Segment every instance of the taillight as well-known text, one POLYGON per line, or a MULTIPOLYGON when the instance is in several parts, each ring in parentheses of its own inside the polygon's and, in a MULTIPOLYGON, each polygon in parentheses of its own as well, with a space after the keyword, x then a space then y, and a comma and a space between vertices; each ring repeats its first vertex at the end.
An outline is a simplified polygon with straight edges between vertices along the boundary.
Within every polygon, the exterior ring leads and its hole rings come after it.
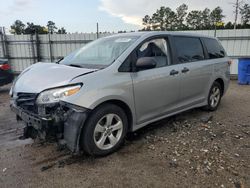
POLYGON ((0 64, 0 69, 5 70, 9 70, 11 68, 9 64, 2 64, 1 66, 0 64))

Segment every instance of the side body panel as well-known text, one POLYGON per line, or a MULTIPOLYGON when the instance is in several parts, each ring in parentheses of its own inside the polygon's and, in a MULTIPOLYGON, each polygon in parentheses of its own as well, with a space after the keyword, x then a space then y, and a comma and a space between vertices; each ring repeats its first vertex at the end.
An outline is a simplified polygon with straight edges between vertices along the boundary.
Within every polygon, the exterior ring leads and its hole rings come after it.
POLYGON ((64 101, 73 104, 86 108, 91 109, 95 108, 102 103, 112 100, 117 100, 122 102, 126 104, 130 109, 133 117, 136 117, 134 107, 134 103, 133 90, 131 76, 129 72, 123 72, 123 73, 115 71, 114 72, 110 70, 109 71, 110 67, 90 74, 89 75, 77 78, 72 81, 72 82, 78 83, 82 81, 83 85, 80 91, 76 94, 64 99, 64 101))
POLYGON ((168 113, 174 111, 179 102, 180 80, 179 75, 173 76, 170 75, 171 70, 178 69, 178 65, 169 66, 158 68, 132 73, 131 72, 133 82, 134 90, 135 105, 137 120, 137 124, 139 124, 155 118, 159 117, 168 113))
POLYGON ((228 88, 230 81, 230 68, 228 64, 228 63, 230 60, 230 58, 226 57, 225 58, 215 59, 208 60, 214 63, 213 64, 213 76, 211 81, 210 84, 209 89, 212 85, 214 80, 218 79, 222 79, 224 84, 224 91, 223 95, 225 94, 228 88))
MULTIPOLYGON (((150 123, 182 112, 190 109, 207 105, 207 98, 211 87, 213 83, 216 79, 222 79, 224 84, 224 95, 228 87, 230 79, 230 75, 228 63, 229 59, 228 57, 215 59, 209 59, 205 59, 201 61, 192 62, 188 63, 179 64, 174 54, 175 59, 174 60, 178 67, 176 67, 176 70, 179 71, 180 75, 178 75, 180 84, 180 88, 179 101, 174 107, 175 110, 171 111, 165 109, 165 113, 160 116, 153 118, 146 122, 141 123, 136 125, 135 130, 140 128, 150 123), (188 68, 189 72, 182 72, 183 68, 188 68)), ((207 58, 206 49, 204 49, 205 56, 207 58)), ((176 53, 175 49, 173 53, 176 53)))
POLYGON ((213 62, 209 62, 206 60, 202 60, 204 61, 199 61, 188 63, 181 64, 182 66, 182 70, 185 68, 189 69, 189 71, 185 73, 181 73, 181 95, 180 99, 182 107, 186 107, 194 105, 202 102, 206 100, 207 92, 207 90, 212 80, 213 76, 213 62))

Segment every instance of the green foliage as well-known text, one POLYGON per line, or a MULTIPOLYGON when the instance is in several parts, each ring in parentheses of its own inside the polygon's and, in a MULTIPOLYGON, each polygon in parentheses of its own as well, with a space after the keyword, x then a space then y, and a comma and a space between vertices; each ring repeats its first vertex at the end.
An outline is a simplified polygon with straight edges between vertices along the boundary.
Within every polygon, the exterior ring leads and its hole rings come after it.
POLYGON ((232 22, 228 22, 225 26, 225 29, 233 29, 234 27, 233 23, 232 22))
POLYGON ((57 29, 57 28, 54 22, 52 21, 48 21, 47 26, 49 33, 53 34, 57 29))
POLYGON ((185 4, 180 5, 178 8, 177 6, 176 13, 176 25, 175 23, 176 28, 174 29, 182 30, 186 29, 186 26, 184 22, 185 20, 185 18, 187 14, 188 6, 185 4))
POLYGON ((23 34, 25 29, 25 25, 22 21, 18 20, 16 20, 13 24, 12 26, 11 24, 11 33, 14 34, 23 34))
POLYGON ((63 27, 57 30, 57 28, 54 22, 52 21, 48 21, 47 26, 35 25, 35 24, 31 22, 27 22, 26 26, 22 21, 18 20, 17 20, 11 25, 11 30, 9 31, 13 34, 18 34, 16 35, 23 34, 48 34, 48 32, 53 33, 61 34, 65 34, 67 33, 65 28, 63 27))
POLYGON ((186 18, 186 20, 188 28, 196 30, 194 29, 202 29, 202 24, 201 26, 202 20, 202 11, 192 10, 194 11, 189 12, 186 18))
POLYGON ((242 25, 245 26, 250 24, 250 5, 248 4, 244 4, 240 9, 241 19, 242 25))
POLYGON ((34 25, 34 23, 29 23, 28 21, 26 29, 24 30, 24 34, 37 34, 35 33, 40 34, 47 34, 48 32, 48 31, 45 27, 38 25, 34 25))
POLYGON ((224 17, 226 16, 222 14, 223 10, 219 7, 216 7, 210 14, 210 18, 212 23, 222 22, 224 17))
POLYGON ((210 29, 213 25, 212 21, 211 20, 210 13, 211 13, 210 9, 206 8, 202 11, 201 15, 202 19, 201 17, 201 28, 204 29, 210 29))
MULTIPOLYGON (((222 22, 226 15, 223 15, 223 10, 219 6, 212 10, 206 8, 203 10, 194 10, 188 11, 188 6, 185 4, 178 6, 175 12, 168 7, 163 6, 156 10, 156 11, 152 16, 146 15, 142 20, 144 27, 142 30, 150 31, 151 30, 201 30, 208 29, 206 30, 217 29, 232 29, 233 27, 232 21, 225 24, 222 22)), ((250 4, 245 4, 240 8, 240 12, 242 23, 237 25, 237 28, 250 28, 250 4)))
POLYGON ((151 30, 152 27, 154 31, 155 30, 174 30, 176 26, 176 22, 175 21, 177 18, 176 13, 173 11, 168 7, 163 7, 163 6, 155 12, 152 16, 152 18, 149 17, 151 16, 146 15, 143 19, 143 25, 145 25, 146 26, 144 30, 151 30))
POLYGON ((143 25, 145 26, 145 30, 150 31, 148 30, 152 30, 151 29, 152 20, 149 15, 146 15, 143 19, 143 25))
POLYGON ((57 32, 57 34, 67 34, 66 30, 63 26, 62 28, 59 28, 57 32))

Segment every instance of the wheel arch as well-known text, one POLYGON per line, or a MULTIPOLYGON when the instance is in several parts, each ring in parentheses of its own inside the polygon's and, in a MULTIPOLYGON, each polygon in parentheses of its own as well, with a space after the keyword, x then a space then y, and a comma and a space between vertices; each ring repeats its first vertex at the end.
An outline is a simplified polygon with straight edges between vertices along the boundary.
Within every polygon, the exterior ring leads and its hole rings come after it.
POLYGON ((222 78, 217 78, 217 80, 216 78, 214 82, 218 82, 220 84, 222 91, 222 96, 224 94, 225 86, 225 84, 222 78))
POLYGON ((95 106, 93 109, 94 109, 106 104, 113 104, 118 106, 123 110, 124 110, 125 113, 128 119, 128 130, 130 133, 133 129, 133 113, 131 109, 127 103, 119 99, 110 99, 103 101, 96 105, 95 106))

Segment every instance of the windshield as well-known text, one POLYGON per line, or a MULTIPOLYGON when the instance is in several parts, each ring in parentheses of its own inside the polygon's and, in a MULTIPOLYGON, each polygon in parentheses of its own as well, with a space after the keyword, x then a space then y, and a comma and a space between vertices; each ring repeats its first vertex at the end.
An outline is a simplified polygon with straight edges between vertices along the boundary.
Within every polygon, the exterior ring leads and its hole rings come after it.
POLYGON ((117 36, 112 36, 110 37, 102 38, 89 43, 83 47, 67 56, 61 61, 60 60, 60 64, 62 64, 81 67, 88 68, 104 68, 113 63, 131 44, 135 42, 138 37, 124 36, 125 37, 117 36))

